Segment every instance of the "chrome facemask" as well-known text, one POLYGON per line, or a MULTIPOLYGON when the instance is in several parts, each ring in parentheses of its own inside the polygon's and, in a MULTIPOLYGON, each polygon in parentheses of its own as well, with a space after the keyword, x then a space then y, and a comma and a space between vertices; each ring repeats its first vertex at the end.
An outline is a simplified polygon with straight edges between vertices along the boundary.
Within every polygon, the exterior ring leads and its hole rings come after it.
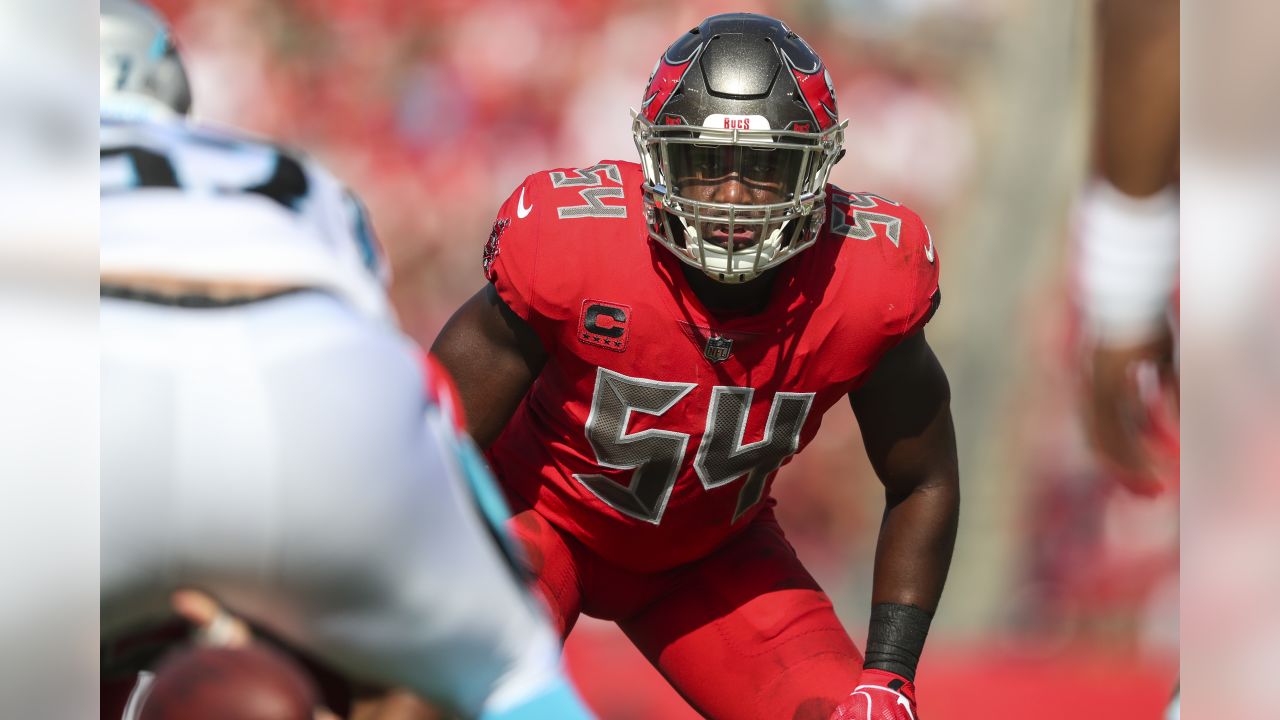
POLYGON ((768 129, 761 116, 755 124, 763 129, 724 128, 717 125, 736 125, 717 116, 708 117, 707 126, 657 125, 633 110, 633 135, 646 179, 643 189, 651 237, 672 251, 678 258, 723 283, 746 283, 812 245, 825 217, 825 189, 830 170, 840 156, 847 120, 818 133, 768 129), (691 182, 713 182, 733 175, 746 184, 763 181, 769 171, 779 174, 769 180, 783 200, 766 204, 737 204, 700 201, 682 195, 681 183, 688 185, 700 158, 711 158, 706 178, 691 182), (745 228, 754 234, 754 242, 739 247, 738 237, 745 228), (723 227, 720 238, 707 237, 708 227, 723 227))

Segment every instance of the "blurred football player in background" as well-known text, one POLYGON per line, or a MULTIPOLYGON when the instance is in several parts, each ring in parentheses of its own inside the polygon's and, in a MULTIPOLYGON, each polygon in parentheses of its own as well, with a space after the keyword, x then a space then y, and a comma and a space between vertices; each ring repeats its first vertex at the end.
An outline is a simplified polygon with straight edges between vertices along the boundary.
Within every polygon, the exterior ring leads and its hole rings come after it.
POLYGON ((456 380, 472 431, 518 511, 511 523, 564 636, 582 613, 614 622, 694 708, 709 718, 916 718, 914 674, 944 584, 957 531, 959 485, 948 381, 922 331, 940 302, 936 250, 922 219, 898 203, 867 193, 848 193, 826 183, 841 154, 845 124, 839 121, 831 78, 815 51, 779 20, 747 13, 709 17, 670 46, 656 64, 632 127, 641 163, 606 160, 589 167, 533 173, 500 208, 483 254, 487 286, 458 309, 432 347, 456 380), (885 488, 865 661, 775 521, 770 487, 777 470, 814 437, 824 413, 846 396, 856 413, 868 455, 885 488))
MULTIPOLYGON (((463 432, 448 377, 396 328, 382 289, 383 265, 360 202, 323 168, 295 152, 229 131, 200 128, 182 117, 192 104, 184 70, 165 25, 149 8, 129 0, 104 0, 101 7, 101 611, 104 677, 145 667, 148 657, 128 656, 132 641, 172 619, 175 610, 199 622, 186 588, 194 588, 273 637, 353 679, 380 687, 403 686, 465 718, 588 718, 561 671, 555 635, 524 586, 498 526, 507 515, 477 452, 463 432)), ((206 634, 226 635, 228 615, 209 613, 206 634)), ((132 709, 147 718, 146 689, 140 684, 132 709)), ((223 656, 205 656, 199 661, 212 668, 223 656)))
POLYGON ((1086 337, 1085 408, 1093 444, 1128 488, 1143 494, 1158 492, 1176 470, 1176 414, 1175 334, 1178 267, 1179 69, 1179 6, 1176 0, 1104 0, 1098 3, 1099 78, 1095 173, 1082 198, 1079 210, 1079 298, 1086 337))
MULTIPOLYGON (((1179 258, 1179 3, 1175 0, 1101 0, 1097 6, 1098 83, 1094 173, 1080 201, 1077 234, 1080 308, 1084 325, 1083 408, 1092 443, 1116 479, 1139 495, 1154 495, 1173 487, 1177 492, 1178 450, 1177 302, 1179 258)), ((1180 717, 1177 691, 1166 713, 1167 720, 1180 717)))

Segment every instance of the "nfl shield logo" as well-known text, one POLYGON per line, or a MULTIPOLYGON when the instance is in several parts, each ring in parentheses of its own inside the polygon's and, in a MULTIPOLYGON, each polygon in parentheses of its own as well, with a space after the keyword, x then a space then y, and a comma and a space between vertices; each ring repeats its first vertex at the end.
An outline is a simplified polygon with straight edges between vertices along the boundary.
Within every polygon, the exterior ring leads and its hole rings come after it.
POLYGON ((704 357, 712 362, 721 362, 729 358, 731 353, 733 341, 728 338, 713 335, 708 338, 704 352, 704 357))

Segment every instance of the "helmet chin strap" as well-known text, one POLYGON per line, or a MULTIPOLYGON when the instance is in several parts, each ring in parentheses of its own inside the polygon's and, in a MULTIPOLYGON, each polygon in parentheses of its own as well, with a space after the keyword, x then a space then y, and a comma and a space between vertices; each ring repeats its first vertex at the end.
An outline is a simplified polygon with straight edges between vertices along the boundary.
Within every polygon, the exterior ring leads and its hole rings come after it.
MULTIPOLYGON (((736 284, 748 282, 759 276, 762 272, 752 271, 751 267, 754 263, 756 246, 732 254, 732 258, 739 259, 744 267, 738 271, 734 269, 730 251, 701 240, 698 231, 683 218, 677 218, 683 227, 686 247, 695 259, 701 258, 705 250, 706 263, 700 269, 712 279, 725 284, 736 284)), ((770 231, 768 235, 761 241, 764 246, 760 253, 760 266, 766 266, 776 257, 781 246, 781 239, 786 223, 781 223, 770 231)))

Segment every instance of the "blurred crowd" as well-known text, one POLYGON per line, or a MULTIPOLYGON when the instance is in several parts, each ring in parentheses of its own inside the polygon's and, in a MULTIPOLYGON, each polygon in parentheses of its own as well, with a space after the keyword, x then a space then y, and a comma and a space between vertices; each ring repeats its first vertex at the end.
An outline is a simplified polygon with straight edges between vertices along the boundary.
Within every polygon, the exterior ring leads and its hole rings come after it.
MULTIPOLYGON (((819 51, 831 70, 842 115, 850 120, 846 156, 831 178, 849 191, 869 190, 912 206, 930 223, 942 257, 944 301, 929 335, 952 379, 966 497, 957 555, 933 642, 1031 647, 1039 651, 1081 647, 1168 663, 1177 648, 1177 492, 1154 499, 1129 497, 1087 451, 1076 402, 1076 322, 1071 309, 1067 262, 1068 209, 1084 178, 1087 161, 1090 13, 1088 3, 1028 3, 1015 0, 769 0, 685 2, 678 0, 218 0, 157 0, 156 6, 173 20, 194 86, 196 117, 278 137, 322 159, 364 198, 393 268, 393 296, 407 332, 428 345, 453 308, 482 285, 481 250, 496 208, 525 175, 543 168, 587 166, 601 159, 635 159, 627 109, 638 106, 646 78, 666 44, 706 15, 736 9, 781 16, 819 51)), ((865 623, 879 487, 862 457, 847 407, 778 478, 779 517, 805 561, 832 594, 857 639, 865 623)))
MULTIPOLYGON (((628 108, 637 106, 648 74, 666 43, 708 14, 740 8, 785 14, 817 47, 841 49, 826 53, 846 114, 856 120, 847 158, 836 171, 836 183, 862 184, 914 205, 947 206, 963 186, 974 154, 970 130, 953 94, 958 70, 945 54, 923 48, 890 49, 886 39, 906 29, 885 27, 865 36, 838 19, 872 3, 803 3, 783 9, 777 2, 707 3, 565 0, 531 2, 435 0, 420 2, 336 0, 231 0, 215 3, 163 0, 156 5, 175 20, 199 100, 195 115, 286 139, 334 166, 366 199, 397 273, 396 291, 404 321, 415 336, 429 339, 443 322, 442 313, 475 288, 476 246, 500 201, 526 174, 547 167, 582 166, 603 158, 631 160, 636 154, 629 133, 628 108)), ((961 26, 982 22, 967 11, 955 19, 961 26)), ((961 43, 965 27, 950 27, 944 34, 961 43)))

